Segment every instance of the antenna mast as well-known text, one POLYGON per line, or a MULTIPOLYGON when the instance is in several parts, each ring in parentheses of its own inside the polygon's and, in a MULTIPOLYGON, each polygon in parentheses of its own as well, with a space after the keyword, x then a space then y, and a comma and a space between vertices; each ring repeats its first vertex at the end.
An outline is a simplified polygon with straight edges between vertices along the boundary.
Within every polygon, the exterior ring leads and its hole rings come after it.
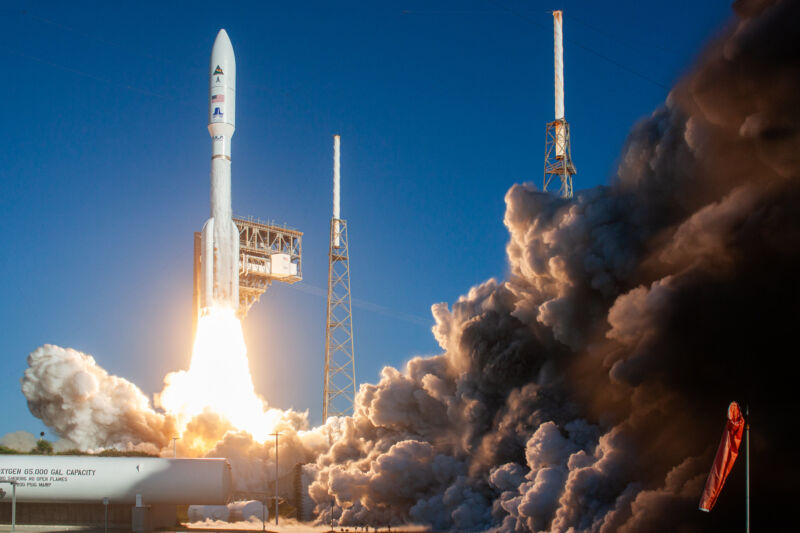
POLYGON ((576 170, 571 158, 569 123, 565 119, 564 100, 563 34, 562 29, 562 11, 553 11, 554 29, 554 56, 555 120, 546 124, 546 136, 544 169, 543 190, 552 189, 551 183, 556 177, 560 182, 559 195, 564 198, 572 198, 573 194, 572 176, 576 174, 576 170))
POLYGON ((323 406, 323 422, 331 416, 352 415, 356 389, 354 367, 354 344, 353 340, 347 222, 340 217, 340 135, 334 135, 333 210, 330 229, 329 264, 325 346, 325 364, 323 406))

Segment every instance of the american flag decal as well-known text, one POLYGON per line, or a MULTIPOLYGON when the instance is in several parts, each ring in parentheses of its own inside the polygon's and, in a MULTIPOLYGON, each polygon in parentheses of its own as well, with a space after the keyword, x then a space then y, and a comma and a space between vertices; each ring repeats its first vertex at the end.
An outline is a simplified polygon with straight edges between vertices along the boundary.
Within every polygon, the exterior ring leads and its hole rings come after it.
POLYGON ((211 101, 215 103, 222 102, 226 101, 223 94, 215 94, 217 95, 212 95, 212 97, 211 101))

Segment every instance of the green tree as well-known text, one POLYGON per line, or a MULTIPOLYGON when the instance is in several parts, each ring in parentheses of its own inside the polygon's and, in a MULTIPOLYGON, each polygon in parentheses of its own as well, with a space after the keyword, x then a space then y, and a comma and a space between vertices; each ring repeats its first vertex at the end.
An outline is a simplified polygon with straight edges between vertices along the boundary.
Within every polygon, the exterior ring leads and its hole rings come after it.
POLYGON ((45 455, 49 455, 53 453, 53 448, 52 444, 48 441, 44 439, 40 439, 37 443, 35 448, 32 449, 30 453, 32 454, 45 455))

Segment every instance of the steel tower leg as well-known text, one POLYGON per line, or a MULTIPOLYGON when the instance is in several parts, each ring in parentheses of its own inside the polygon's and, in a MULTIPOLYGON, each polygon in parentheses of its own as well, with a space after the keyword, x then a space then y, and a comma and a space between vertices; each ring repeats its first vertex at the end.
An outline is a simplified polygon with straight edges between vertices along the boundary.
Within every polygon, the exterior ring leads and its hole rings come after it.
POLYGON ((343 416, 352 414, 356 389, 354 365, 354 345, 352 323, 348 238, 346 221, 332 217, 330 233, 328 285, 325 341, 325 362, 323 412, 323 422, 331 416, 343 416))

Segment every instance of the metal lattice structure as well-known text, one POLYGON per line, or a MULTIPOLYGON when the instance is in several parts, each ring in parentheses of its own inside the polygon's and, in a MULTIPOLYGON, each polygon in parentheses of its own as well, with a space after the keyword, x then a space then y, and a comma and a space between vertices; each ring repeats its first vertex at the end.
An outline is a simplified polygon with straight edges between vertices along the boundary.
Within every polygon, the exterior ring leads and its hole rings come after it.
MULTIPOLYGON (((239 232, 240 239, 239 248, 239 305, 238 314, 240 318, 244 318, 251 307, 267 289, 273 280, 291 284, 302 280, 302 232, 282 226, 267 223, 252 217, 232 219, 239 232)), ((201 233, 194 232, 194 269, 193 312, 193 339, 200 310, 201 233)))
POLYGON ((562 118, 546 124, 546 133, 543 188, 544 191, 552 190, 553 186, 552 181, 557 180, 560 185, 558 191, 560 196, 564 198, 573 198, 573 190, 572 176, 577 173, 571 158, 569 123, 562 118))
POLYGON ((329 416, 343 416, 352 414, 356 390, 354 363, 354 349, 350 284, 349 251, 346 221, 334 217, 331 221, 330 235, 328 285, 325 343, 325 364, 323 410, 323 420, 327 420, 329 416))
POLYGON ((239 314, 242 319, 252 306, 266 290, 273 280, 291 284, 302 280, 301 256, 302 232, 284 227, 266 223, 252 217, 246 218, 232 218, 240 234, 239 289, 239 314))
POLYGON ((577 173, 571 158, 571 146, 569 125, 565 118, 564 95, 563 27, 562 11, 557 10, 552 12, 554 25, 554 120, 546 124, 546 133, 543 190, 547 191, 554 188, 553 180, 560 182, 559 195, 564 198, 573 198, 572 176, 577 173))

